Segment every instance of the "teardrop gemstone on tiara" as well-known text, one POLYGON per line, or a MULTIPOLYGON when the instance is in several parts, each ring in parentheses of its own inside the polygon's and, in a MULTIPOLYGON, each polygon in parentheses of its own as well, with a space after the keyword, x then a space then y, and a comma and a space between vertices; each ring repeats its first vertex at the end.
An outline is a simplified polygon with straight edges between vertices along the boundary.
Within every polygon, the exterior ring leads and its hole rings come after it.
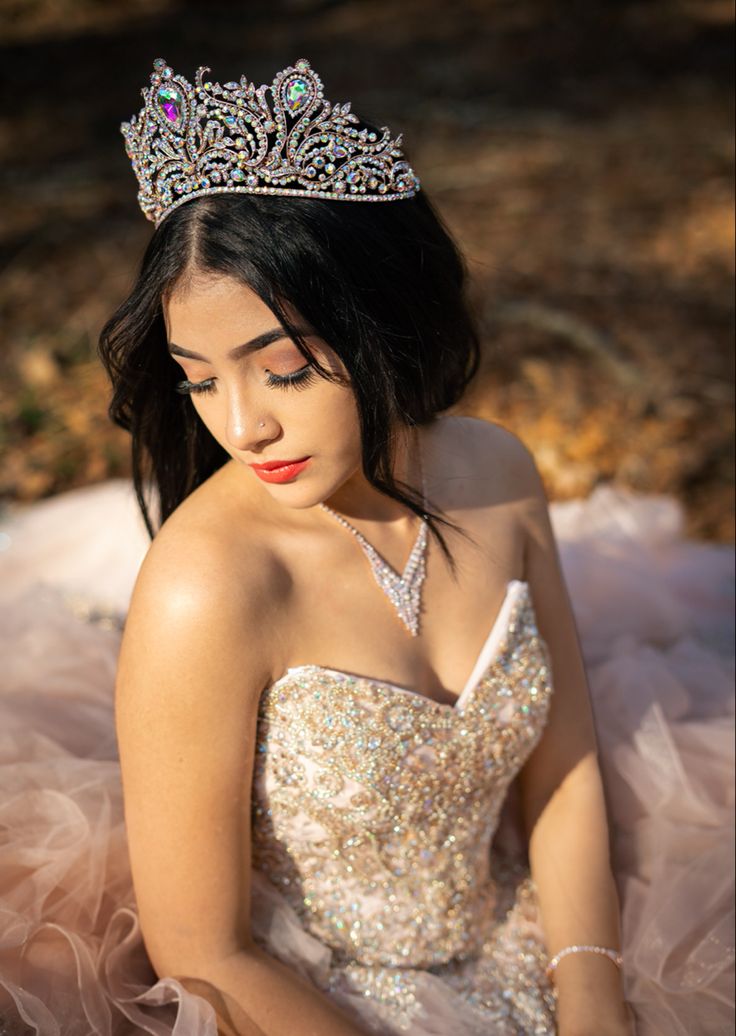
POLYGON ((298 77, 290 80, 286 85, 284 95, 284 102, 289 111, 293 113, 299 110, 307 102, 309 95, 309 85, 305 79, 298 77))
POLYGON ((157 102, 159 107, 166 117, 168 121, 174 124, 180 120, 182 111, 182 94, 176 89, 170 86, 163 86, 159 88, 157 95, 157 102))

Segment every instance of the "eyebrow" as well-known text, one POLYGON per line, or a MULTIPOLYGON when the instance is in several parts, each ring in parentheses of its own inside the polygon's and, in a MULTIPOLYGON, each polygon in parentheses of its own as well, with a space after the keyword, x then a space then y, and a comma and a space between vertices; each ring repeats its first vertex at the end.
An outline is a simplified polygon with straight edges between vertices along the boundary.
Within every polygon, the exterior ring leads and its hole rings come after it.
MULTIPOLYGON (((284 328, 278 327, 262 333, 246 343, 234 347, 227 353, 227 358, 231 360, 237 360, 245 355, 262 349, 276 341, 291 337, 284 328)), ((210 362, 207 358, 200 354, 169 342, 168 347, 170 354, 205 362, 210 362)), ((297 329, 297 333, 303 337, 310 333, 308 329, 297 329)))

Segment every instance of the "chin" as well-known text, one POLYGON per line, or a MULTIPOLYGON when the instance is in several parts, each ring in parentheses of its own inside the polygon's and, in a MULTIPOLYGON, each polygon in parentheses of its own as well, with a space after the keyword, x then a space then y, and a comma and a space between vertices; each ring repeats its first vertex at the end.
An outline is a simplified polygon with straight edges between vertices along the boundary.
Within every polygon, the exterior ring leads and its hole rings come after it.
POLYGON ((264 485, 262 486, 271 495, 275 502, 286 508, 297 510, 302 510, 312 508, 327 500, 342 486, 349 476, 344 478, 321 486, 315 484, 310 480, 301 481, 300 477, 289 483, 264 485))
POLYGON ((329 495, 329 491, 322 492, 314 486, 302 481, 299 477, 290 482, 280 483, 263 483, 252 471, 251 476, 258 485, 264 491, 279 505, 288 509, 299 510, 306 509, 316 506, 329 495))

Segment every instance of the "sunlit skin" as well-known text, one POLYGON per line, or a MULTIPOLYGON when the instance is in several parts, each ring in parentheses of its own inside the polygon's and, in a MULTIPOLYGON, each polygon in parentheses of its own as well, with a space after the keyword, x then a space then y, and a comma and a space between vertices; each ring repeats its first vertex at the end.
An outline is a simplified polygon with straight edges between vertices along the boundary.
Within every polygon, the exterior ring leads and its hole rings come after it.
MULTIPOLYGON (((169 348, 203 423, 232 459, 172 516, 175 530, 193 522, 228 553, 228 568, 244 564, 245 538, 278 559, 287 574, 288 592, 272 579, 268 590, 280 615, 278 635, 273 627, 267 646, 280 652, 271 660, 274 673, 289 664, 322 657, 338 663, 338 652, 344 652, 350 663, 371 672, 371 644, 380 643, 398 678, 409 686, 430 686, 437 697, 447 697, 468 667, 467 660, 487 624, 482 611, 499 605, 498 579, 484 580, 478 565, 479 547, 472 544, 456 552, 460 567, 472 573, 462 588, 480 593, 481 614, 457 630, 436 604, 459 590, 437 556, 428 558, 429 574, 423 590, 424 619, 420 637, 409 640, 381 594, 366 593, 366 559, 353 540, 319 505, 322 501, 349 520, 397 571, 403 571, 419 530, 419 518, 409 508, 377 491, 363 475, 359 415, 351 384, 329 381, 307 368, 308 379, 299 386, 274 384, 274 380, 303 375, 308 362, 290 337, 279 337, 258 350, 248 343, 281 328, 271 309, 248 286, 233 278, 197 274, 183 279, 163 307, 169 348), (249 464, 306 457, 311 462, 294 480, 280 484, 263 483, 249 464), (426 671, 436 623, 451 645, 435 647, 451 676, 426 671), (356 628, 343 604, 351 593, 361 596, 361 619, 356 628), (316 599, 330 606, 336 618, 325 624, 312 604, 316 599)), ((431 507, 452 507, 464 479, 448 479, 442 472, 460 473, 462 465, 440 426, 396 430, 395 477, 420 488, 419 450, 431 507)), ((303 330, 309 346, 326 369, 347 375, 337 352, 310 331, 294 307, 285 303, 291 319, 303 330)), ((467 453, 472 468, 473 450, 459 447, 460 458, 467 453)), ((499 531, 497 542, 516 534, 499 531)), ((162 542, 171 542, 171 521, 162 542)), ((510 547, 511 564, 519 551, 510 547)))
MULTIPOLYGON (((182 282, 164 306, 170 353, 180 367, 194 406, 213 437, 243 469, 244 488, 252 502, 266 515, 275 509, 308 509, 323 501, 348 517, 391 523, 395 528, 416 526, 417 519, 407 509, 375 490, 362 474, 359 417, 351 386, 328 381, 313 369, 292 340, 285 335, 259 349, 246 346, 264 333, 283 330, 269 307, 247 285, 226 276, 196 274, 182 282), (294 459, 311 456, 307 468, 289 483, 264 484, 248 464, 294 459), (292 383, 277 384, 277 379, 294 379, 292 383)), ((290 306, 290 315, 304 331, 306 342, 326 368, 348 374, 333 348, 316 336, 290 306)), ((395 471, 400 478, 408 477, 414 457, 410 433, 398 431, 395 471)))

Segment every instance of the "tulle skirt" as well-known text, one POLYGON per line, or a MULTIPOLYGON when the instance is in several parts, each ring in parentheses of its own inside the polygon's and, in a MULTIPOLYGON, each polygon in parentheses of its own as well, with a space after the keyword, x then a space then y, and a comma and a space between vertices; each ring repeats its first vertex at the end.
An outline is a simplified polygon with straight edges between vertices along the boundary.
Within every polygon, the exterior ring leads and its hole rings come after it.
MULTIPOLYGON (((213 1007, 170 977, 156 978, 143 946, 129 868, 114 725, 113 686, 121 623, 147 542, 128 482, 113 481, 34 505, 5 520, 0 533, 0 1034, 217 1036, 213 1007)), ((612 862, 621 897, 625 992, 636 1016, 639 1036, 722 1034, 733 1032, 734 710, 733 592, 734 550, 684 539, 682 508, 669 497, 642 496, 603 485, 587 499, 551 505, 550 511, 572 600, 590 684, 611 828, 612 862)), ((254 873, 254 931, 270 951, 321 986, 330 968, 331 950, 302 929, 293 911, 264 877, 254 873)), ((416 986, 424 1010, 407 1031, 413 1036, 478 1033, 459 993, 428 973, 416 986)), ((342 1000, 369 1028, 375 1023, 370 1005, 357 994, 342 1000)))

